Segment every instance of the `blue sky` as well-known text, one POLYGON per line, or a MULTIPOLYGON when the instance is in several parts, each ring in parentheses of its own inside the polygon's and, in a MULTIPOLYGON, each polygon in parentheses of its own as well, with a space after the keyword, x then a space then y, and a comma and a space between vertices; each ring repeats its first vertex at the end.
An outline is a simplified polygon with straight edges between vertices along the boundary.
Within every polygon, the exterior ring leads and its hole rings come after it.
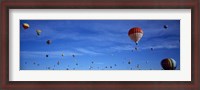
POLYGON ((161 70, 162 68, 160 64, 161 60, 165 58, 172 58, 176 61, 177 65, 177 69, 180 69, 180 42, 179 44, 180 36, 180 20, 20 20, 20 70, 84 70, 139 70, 137 69, 146 70, 161 70), (144 31, 144 35, 137 46, 135 44, 128 36, 128 31, 133 27, 140 27, 144 31), (22 27, 23 23, 27 23, 31 26, 26 30, 22 27), (42 30, 41 35, 37 37, 36 30, 42 30), (49 45, 45 44, 47 40, 51 40, 53 42, 49 45), (163 25, 168 25, 167 29, 163 29, 163 25), (135 47, 139 47, 136 52, 135 47), (150 48, 154 48, 153 52, 150 48), (58 66, 57 62, 61 62, 58 66), (128 64, 129 60, 132 63, 128 64), (50 57, 46 57, 47 54, 50 57), (73 54, 76 57, 72 57, 73 54), (64 54, 64 56, 61 55, 64 54))

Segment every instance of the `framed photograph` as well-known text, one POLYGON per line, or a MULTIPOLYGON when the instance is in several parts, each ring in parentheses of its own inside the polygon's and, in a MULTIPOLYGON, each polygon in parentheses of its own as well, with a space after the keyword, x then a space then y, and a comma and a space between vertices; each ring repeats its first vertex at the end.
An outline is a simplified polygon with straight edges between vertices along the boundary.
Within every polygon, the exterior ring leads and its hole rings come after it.
POLYGON ((170 89, 175 90, 196 90, 200 89, 199 84, 199 31, 199 0, 165 0, 161 1, 149 0, 131 0, 91 1, 92 0, 84 1, 79 0, 75 1, 70 0, 62 1, 54 1, 56 0, 46 1, 37 0, 31 1, 14 1, 10 0, 1 2, 1 79, 1 88, 4 89, 74 89, 86 90, 91 89, 124 89, 153 90, 166 90, 170 89))

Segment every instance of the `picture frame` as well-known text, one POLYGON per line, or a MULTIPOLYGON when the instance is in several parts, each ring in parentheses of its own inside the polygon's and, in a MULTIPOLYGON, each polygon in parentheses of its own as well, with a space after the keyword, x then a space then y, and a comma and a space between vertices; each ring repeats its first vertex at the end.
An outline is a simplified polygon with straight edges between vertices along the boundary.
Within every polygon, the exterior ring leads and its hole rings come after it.
POLYGON ((62 1, 64 0, 58 1, 53 0, 49 1, 33 0, 25 1, 21 0, 17 1, 13 0, 6 1, 2 1, 1 4, 1 81, 1 89, 22 89, 60 89, 78 89, 82 90, 95 89, 95 90, 102 89, 123 89, 154 90, 169 90, 167 89, 175 90, 179 89, 180 90, 196 90, 200 89, 199 82, 200 81, 199 76, 199 68, 200 70, 199 61, 199 16, 199 0, 161 0, 163 1, 157 0, 158 1, 152 0, 112 0, 108 1, 104 0, 100 0, 94 1, 90 0, 86 1, 76 0, 74 1, 70 0, 62 1), (191 61, 192 65, 191 67, 192 71, 191 76, 191 81, 9 81, 9 72, 10 74, 9 67, 9 40, 9 9, 191 9, 192 13, 191 17, 192 21, 191 25, 192 25, 192 41, 191 45, 192 53, 191 52, 192 57, 191 61))

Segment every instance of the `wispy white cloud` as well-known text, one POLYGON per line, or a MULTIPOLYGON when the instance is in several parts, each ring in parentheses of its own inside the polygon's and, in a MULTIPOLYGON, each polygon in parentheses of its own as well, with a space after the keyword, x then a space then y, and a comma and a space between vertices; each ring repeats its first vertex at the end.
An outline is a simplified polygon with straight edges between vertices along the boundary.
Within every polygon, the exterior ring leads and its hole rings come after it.
POLYGON ((103 53, 98 52, 86 49, 82 48, 77 48, 76 50, 81 53, 85 54, 94 55, 102 55, 103 53))

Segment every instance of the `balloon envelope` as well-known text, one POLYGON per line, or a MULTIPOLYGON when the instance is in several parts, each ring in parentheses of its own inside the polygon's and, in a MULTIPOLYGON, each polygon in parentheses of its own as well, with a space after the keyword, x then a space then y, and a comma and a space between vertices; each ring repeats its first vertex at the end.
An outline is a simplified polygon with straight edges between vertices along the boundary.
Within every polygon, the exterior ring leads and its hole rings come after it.
POLYGON ((46 42, 48 45, 51 44, 51 40, 47 40, 47 42, 46 42))
POLYGON ((161 66, 162 66, 164 70, 175 70, 176 68, 176 61, 174 59, 170 58, 166 58, 161 61, 161 66))
POLYGON ((61 63, 58 61, 57 64, 58 65, 61 63))
POLYGON ((40 30, 36 30, 37 35, 39 36, 40 35, 42 31, 40 30))
POLYGON ((25 30, 29 28, 30 27, 28 23, 25 23, 24 22, 23 27, 25 30))
POLYGON ((142 29, 138 27, 133 27, 135 28, 131 28, 128 33, 128 35, 132 41, 133 40, 136 44, 139 42, 143 35, 143 30, 142 29))
POLYGON ((162 26, 166 29, 168 28, 168 25, 166 25, 162 26))

